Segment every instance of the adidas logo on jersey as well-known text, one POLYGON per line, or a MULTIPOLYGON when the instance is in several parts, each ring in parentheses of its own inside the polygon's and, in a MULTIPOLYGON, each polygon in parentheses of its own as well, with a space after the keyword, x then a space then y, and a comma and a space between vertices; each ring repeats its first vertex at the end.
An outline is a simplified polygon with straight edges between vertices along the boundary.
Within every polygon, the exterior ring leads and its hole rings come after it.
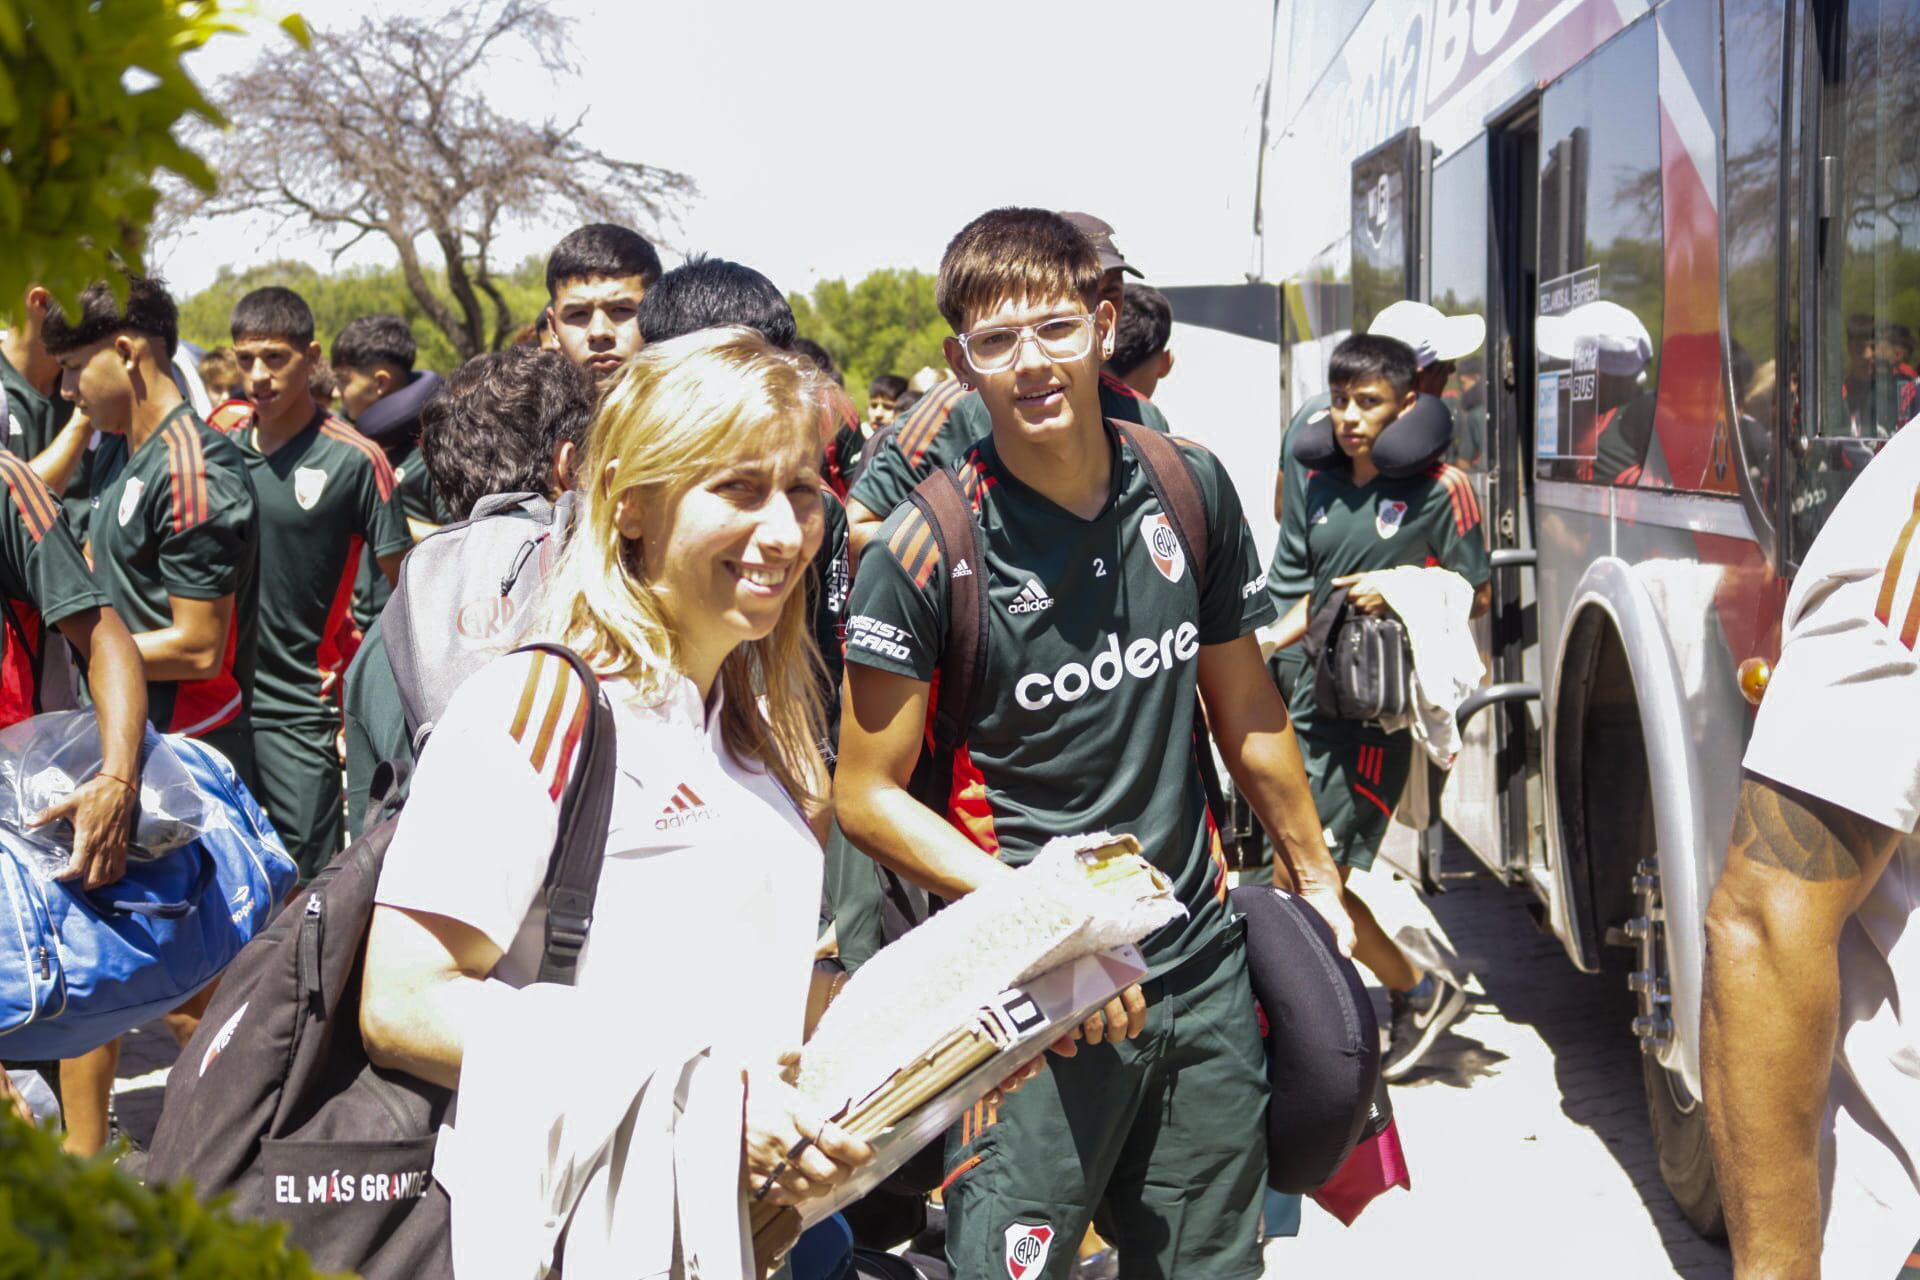
POLYGON ((954 579, 971 576, 973 572, 967 560, 963 558, 956 563, 951 572, 950 577, 954 579))
POLYGON ((1008 607, 1008 613, 1019 615, 1041 612, 1052 607, 1055 602, 1038 583, 1036 579, 1029 578, 1008 607))
POLYGON ((1022 708, 1038 711, 1058 702, 1075 703, 1093 690, 1104 692, 1117 688, 1125 678, 1148 679, 1198 656, 1197 626, 1186 621, 1155 638, 1139 638, 1127 643, 1123 650, 1118 636, 1108 635, 1102 648, 1090 663, 1069 662, 1050 676, 1038 673, 1024 675, 1015 684, 1016 701, 1022 708))
POLYGON ((663 807, 662 815, 654 824, 658 830, 669 830, 709 820, 714 816, 710 808, 687 784, 683 783, 678 786, 669 803, 663 807))

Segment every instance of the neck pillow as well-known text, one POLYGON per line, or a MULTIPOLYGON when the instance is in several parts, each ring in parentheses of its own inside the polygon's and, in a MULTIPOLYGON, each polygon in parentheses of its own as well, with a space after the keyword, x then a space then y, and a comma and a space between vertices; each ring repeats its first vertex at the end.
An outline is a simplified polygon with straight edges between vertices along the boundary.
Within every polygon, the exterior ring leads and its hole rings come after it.
POLYGON ((442 386, 442 379, 431 371, 417 371, 405 387, 389 393, 369 407, 353 425, 363 436, 383 442, 410 427, 416 428, 420 414, 427 402, 442 386))
POLYGON ((1270 1187, 1283 1193, 1306 1194, 1318 1189, 1341 1170, 1365 1130, 1380 1081, 1379 1031, 1371 1000, 1353 963, 1340 955, 1330 928, 1304 899, 1270 885, 1244 885, 1231 891, 1232 904, 1246 919, 1248 974, 1264 1020, 1271 1099, 1267 1114, 1270 1187))
MULTIPOLYGON (((1450 410, 1439 398, 1421 393, 1415 404, 1380 432, 1373 446, 1373 461, 1382 475, 1398 479, 1420 474, 1444 457, 1453 442, 1454 422, 1450 410)), ((1311 470, 1322 470, 1347 466, 1348 460, 1338 443, 1331 413, 1319 414, 1293 432, 1289 447, 1295 460, 1311 470)))

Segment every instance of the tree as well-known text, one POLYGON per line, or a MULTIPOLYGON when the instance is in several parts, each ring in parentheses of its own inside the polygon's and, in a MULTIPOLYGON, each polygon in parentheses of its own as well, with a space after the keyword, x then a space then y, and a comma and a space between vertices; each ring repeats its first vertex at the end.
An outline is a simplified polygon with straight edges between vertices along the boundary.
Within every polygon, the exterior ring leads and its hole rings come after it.
POLYGON ((501 285, 492 256, 500 233, 516 225, 564 218, 657 224, 694 191, 692 181, 681 173, 607 155, 578 140, 583 115, 569 123, 520 121, 503 116, 488 103, 487 82, 504 47, 525 46, 547 74, 568 73, 567 22, 536 0, 461 0, 433 20, 390 15, 366 18, 351 32, 315 32, 309 48, 271 50, 250 71, 222 85, 218 101, 234 127, 209 145, 220 188, 211 196, 183 201, 181 216, 258 212, 310 226, 335 239, 334 256, 372 235, 391 242, 410 295, 462 360, 505 345, 515 328, 515 312, 501 285), (423 241, 438 256, 439 276, 422 258, 423 241))
POLYGON ((952 332, 934 303, 935 276, 916 271, 889 269, 873 272, 851 287, 839 279, 820 282, 810 296, 790 295, 800 334, 826 346, 845 373, 847 387, 857 399, 873 377, 890 372, 909 377, 922 366, 946 367, 940 342, 952 332))
MULTIPOLYGON (((230 342, 229 320, 233 306, 246 292, 270 284, 284 285, 303 295, 315 314, 317 340, 329 351, 334 337, 355 317, 378 313, 397 315, 410 324, 418 344, 417 366, 448 374, 462 362, 446 336, 428 320, 398 266, 360 268, 326 274, 301 261, 275 261, 239 271, 224 267, 214 282, 200 292, 180 300, 181 337, 210 349, 230 342)), ((543 260, 532 257, 498 279, 497 283, 517 323, 532 321, 546 303, 543 260)), ((437 290, 445 288, 443 275, 429 269, 429 282, 437 290)))
MULTIPOLYGON (((194 187, 210 189, 215 179, 202 159, 171 136, 176 124, 193 115, 212 126, 222 119, 183 68, 182 57, 221 33, 235 31, 234 6, 208 0, 114 0, 85 6, 69 0, 0 0, 0 203, 0 310, 15 305, 30 284, 41 283, 71 303, 91 280, 116 277, 116 260, 137 268, 159 197, 153 175, 163 168, 194 187)), ((298 19, 288 19, 287 30, 303 39, 298 19)))

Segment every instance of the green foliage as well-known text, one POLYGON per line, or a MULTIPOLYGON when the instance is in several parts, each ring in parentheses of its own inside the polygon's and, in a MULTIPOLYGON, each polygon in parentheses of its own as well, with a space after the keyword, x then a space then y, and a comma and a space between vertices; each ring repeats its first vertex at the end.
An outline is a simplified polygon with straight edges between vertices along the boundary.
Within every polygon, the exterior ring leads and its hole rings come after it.
POLYGON ((0 1280, 75 1280, 107 1276, 119 1280, 203 1280, 305 1278, 317 1275, 304 1254, 283 1245, 284 1226, 235 1221, 222 1210, 203 1206, 184 1185, 143 1186, 104 1159, 82 1161, 63 1154, 53 1133, 24 1123, 8 1107, 0 1106, 0 1280))
MULTIPOLYGON (((220 117, 182 66, 182 57, 219 33, 239 30, 233 19, 251 8, 219 0, 0 0, 0 246, 0 310, 13 307, 31 283, 42 283, 71 304, 89 281, 111 276, 114 255, 137 267, 158 199, 154 177, 163 168, 203 190, 213 189, 215 177, 202 158, 176 141, 172 130, 189 115, 220 123, 220 117)), ((295 18, 284 25, 299 40, 305 33, 295 18)))
POLYGON ((888 269, 874 272, 851 287, 839 279, 820 282, 809 296, 790 295, 800 334, 824 345, 842 369, 849 394, 862 405, 867 385, 874 376, 891 373, 910 378, 920 367, 946 368, 941 343, 952 331, 934 304, 935 276, 915 271, 888 269))
MULTIPOLYGON (((378 313, 397 315, 411 324, 419 350, 417 366, 447 375, 461 363, 448 337, 426 314, 397 267, 361 268, 327 275, 302 262, 270 262, 239 272, 224 267, 213 284, 180 302, 182 338, 210 348, 230 343, 229 321, 234 303, 251 289, 274 284, 290 287, 304 297, 316 316, 316 338, 330 354, 333 339, 353 318, 378 313)), ((543 261, 535 256, 496 281, 520 322, 532 321, 547 302, 543 261)), ((440 272, 427 272, 437 290, 445 287, 440 272)))

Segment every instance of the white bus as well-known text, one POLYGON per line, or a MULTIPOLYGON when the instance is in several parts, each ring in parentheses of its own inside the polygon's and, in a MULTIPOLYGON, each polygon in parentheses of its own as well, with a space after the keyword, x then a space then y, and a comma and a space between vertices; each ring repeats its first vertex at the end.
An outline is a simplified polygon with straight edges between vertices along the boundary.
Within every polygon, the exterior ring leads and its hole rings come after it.
POLYGON ((1396 865, 1436 888, 1442 849, 1462 845, 1493 874, 1532 896, 1536 915, 1582 970, 1598 971, 1614 945, 1640 1003, 1629 1033, 1641 1038, 1650 1119, 1665 1181, 1696 1228, 1714 1233, 1722 1221, 1698 1093, 1703 911, 1724 857, 1752 712, 1740 689, 1743 663, 1777 658, 1781 609, 1795 567, 1850 478, 1915 409, 1914 331, 1920 330, 1920 0, 1276 0, 1252 234, 1261 282, 1172 290, 1182 367, 1280 380, 1281 420, 1259 442, 1269 476, 1289 409, 1322 387, 1328 347, 1401 296, 1486 317, 1488 344, 1456 377, 1456 459, 1479 490, 1496 567, 1494 611, 1477 625, 1492 685, 1464 709, 1466 747, 1439 800, 1440 827, 1395 841, 1396 865))

